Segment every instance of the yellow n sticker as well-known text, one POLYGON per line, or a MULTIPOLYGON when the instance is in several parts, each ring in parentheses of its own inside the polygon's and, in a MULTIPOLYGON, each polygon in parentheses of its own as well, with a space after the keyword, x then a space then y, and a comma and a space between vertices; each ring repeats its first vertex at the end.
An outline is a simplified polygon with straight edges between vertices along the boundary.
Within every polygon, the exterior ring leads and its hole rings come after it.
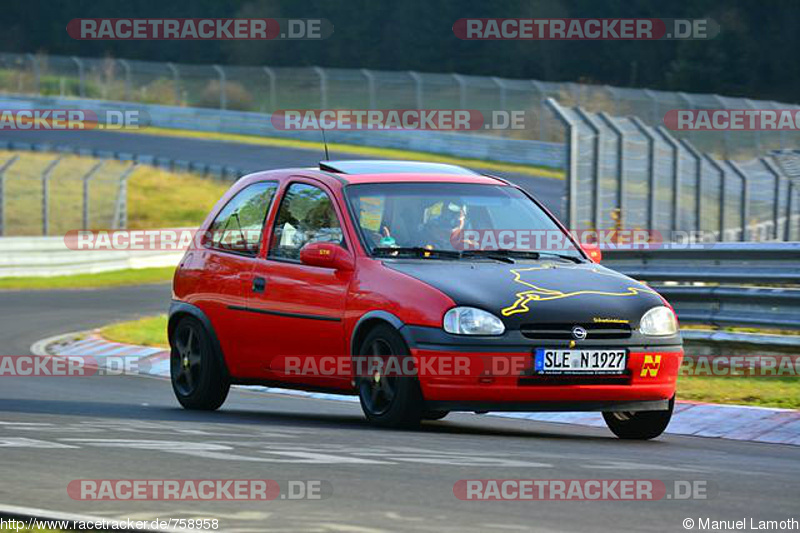
POLYGON ((649 375, 649 377, 656 377, 659 371, 660 367, 661 355, 645 355, 640 377, 645 377, 649 375))

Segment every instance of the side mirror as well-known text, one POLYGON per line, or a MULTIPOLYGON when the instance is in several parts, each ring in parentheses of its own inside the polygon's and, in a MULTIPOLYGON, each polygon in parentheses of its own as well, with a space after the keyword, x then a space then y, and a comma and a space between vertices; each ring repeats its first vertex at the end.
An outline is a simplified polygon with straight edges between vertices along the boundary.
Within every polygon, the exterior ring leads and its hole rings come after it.
POLYGON ((595 244, 586 243, 582 243, 581 246, 582 249, 589 257, 594 263, 600 263, 602 259, 602 253, 600 248, 595 244))
POLYGON ((305 265, 349 271, 354 269, 354 259, 350 252, 339 245, 331 243, 319 242, 305 245, 300 251, 300 261, 305 265))

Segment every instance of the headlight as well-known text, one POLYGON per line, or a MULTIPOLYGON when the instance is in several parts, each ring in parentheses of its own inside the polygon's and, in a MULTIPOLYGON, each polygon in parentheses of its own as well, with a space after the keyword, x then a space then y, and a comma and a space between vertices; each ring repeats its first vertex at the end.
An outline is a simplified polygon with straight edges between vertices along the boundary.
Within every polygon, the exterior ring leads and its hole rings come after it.
POLYGON ((445 331, 452 334, 471 335, 500 335, 504 333, 505 328, 501 320, 497 317, 490 313, 477 308, 467 307, 455 307, 447 312, 444 317, 443 323, 443 327, 445 331))
POLYGON ((640 332, 645 335, 652 336, 667 336, 676 334, 678 330, 677 320, 673 311, 667 307, 663 306, 659 306, 651 309, 644 314, 640 322, 640 332))

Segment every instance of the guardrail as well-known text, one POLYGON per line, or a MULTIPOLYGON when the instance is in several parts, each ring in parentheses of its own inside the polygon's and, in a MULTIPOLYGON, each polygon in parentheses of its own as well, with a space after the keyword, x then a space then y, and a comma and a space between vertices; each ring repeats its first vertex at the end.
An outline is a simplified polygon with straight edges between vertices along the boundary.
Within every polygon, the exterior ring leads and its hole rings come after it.
MULTIPOLYGON (((800 330, 800 242, 785 243, 736 243, 700 244, 652 250, 604 250, 603 265, 640 280, 651 283, 672 304, 682 323, 727 327, 731 326, 776 329, 800 330)), ((800 346, 800 335, 796 342, 800 346)))
MULTIPOLYGON (((674 306, 681 323, 726 327, 733 326, 788 330, 800 330, 800 242, 786 243, 743 243, 701 244, 651 250, 604 250, 603 265, 651 284, 674 306)), ((76 251, 68 249, 61 237, 0 237, 0 277, 68 275, 82 273, 95 273, 125 269, 176 265, 184 253, 157 251, 76 251)), ((795 344, 800 345, 800 335, 795 344)))
POLYGON ((17 277, 45 277, 78 274, 93 274, 118 270, 173 266, 177 265, 184 252, 146 251, 82 251, 72 250, 67 247, 63 237, 0 237, 0 278, 17 277))
MULTIPOLYGON (((560 169, 564 166, 566 148, 563 143, 507 138, 471 133, 419 130, 354 130, 343 131, 337 130, 326 131, 328 143, 336 143, 413 151, 474 159, 538 166, 560 169)), ((175 106, 88 99, 10 95, 1 95, 0 106, 4 109, 77 109, 94 111, 100 115, 110 111, 136 111, 149 117, 149 126, 170 129, 238 134, 318 142, 322 140, 320 131, 288 131, 276 129, 271 122, 271 114, 265 113, 175 106)))

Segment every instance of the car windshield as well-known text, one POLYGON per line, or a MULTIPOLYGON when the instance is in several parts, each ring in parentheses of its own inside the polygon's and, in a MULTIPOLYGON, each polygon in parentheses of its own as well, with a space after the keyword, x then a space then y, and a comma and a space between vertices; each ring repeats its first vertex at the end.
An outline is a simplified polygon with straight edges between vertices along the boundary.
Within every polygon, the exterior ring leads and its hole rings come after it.
POLYGON ((452 183, 378 183, 351 185, 346 188, 347 198, 368 251, 374 255, 399 255, 401 251, 412 252, 422 257, 473 257, 482 255, 536 257, 544 254, 579 259, 583 258, 573 243, 550 216, 524 193, 516 188, 503 185, 452 183))

